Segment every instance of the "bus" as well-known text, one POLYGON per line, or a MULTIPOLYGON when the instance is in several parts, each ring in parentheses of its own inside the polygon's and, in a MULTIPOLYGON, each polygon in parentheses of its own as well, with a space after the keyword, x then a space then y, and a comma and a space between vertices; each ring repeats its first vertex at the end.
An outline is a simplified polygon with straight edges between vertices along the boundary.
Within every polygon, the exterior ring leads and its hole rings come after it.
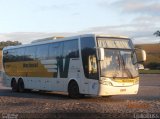
POLYGON ((27 90, 34 90, 49 91, 64 92, 68 93, 69 97, 74 98, 78 98, 85 95, 102 96, 122 95, 133 94, 137 94, 139 86, 139 82, 138 63, 142 62, 146 60, 146 54, 144 50, 139 49, 135 49, 131 39, 126 37, 118 36, 99 35, 95 34, 83 34, 85 35, 80 35, 62 38, 46 40, 23 45, 5 47, 3 50, 3 63, 4 73, 3 77, 5 85, 11 87, 13 92, 23 92, 27 90), (141 54, 141 58, 137 59, 137 53, 141 54))

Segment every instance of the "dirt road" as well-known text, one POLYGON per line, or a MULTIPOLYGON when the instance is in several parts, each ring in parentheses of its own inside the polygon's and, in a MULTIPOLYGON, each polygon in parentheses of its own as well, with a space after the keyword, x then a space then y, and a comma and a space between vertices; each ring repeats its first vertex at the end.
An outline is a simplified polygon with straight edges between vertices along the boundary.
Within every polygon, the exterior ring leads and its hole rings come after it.
POLYGON ((139 91, 137 95, 111 96, 113 97, 87 97, 80 99, 76 100, 72 99, 69 99, 67 95, 63 95, 54 93, 39 93, 35 91, 36 92, 26 93, 12 93, 10 89, 3 86, 2 85, 0 80, 0 118, 11 117, 18 118, 25 117, 32 118, 34 117, 38 119, 39 118, 69 118, 67 117, 73 118, 84 117, 88 119, 97 118, 129 118, 152 117, 160 118, 160 75, 152 75, 148 74, 150 75, 141 75, 140 86, 140 87, 139 91))

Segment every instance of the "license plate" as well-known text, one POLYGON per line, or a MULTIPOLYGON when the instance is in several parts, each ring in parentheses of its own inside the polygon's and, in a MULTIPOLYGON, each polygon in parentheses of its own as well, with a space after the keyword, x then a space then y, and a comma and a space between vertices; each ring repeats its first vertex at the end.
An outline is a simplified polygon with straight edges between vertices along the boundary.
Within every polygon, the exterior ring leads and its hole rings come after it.
POLYGON ((120 89, 120 92, 125 92, 127 90, 125 89, 120 89))

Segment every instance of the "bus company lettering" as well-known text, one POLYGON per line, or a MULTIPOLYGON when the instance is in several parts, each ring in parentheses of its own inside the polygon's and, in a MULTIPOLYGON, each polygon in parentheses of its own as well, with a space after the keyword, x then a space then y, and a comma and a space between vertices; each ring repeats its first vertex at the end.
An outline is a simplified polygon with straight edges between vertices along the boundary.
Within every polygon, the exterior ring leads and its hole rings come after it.
POLYGON ((30 67, 34 68, 32 67, 38 67, 38 63, 23 63, 23 68, 32 68, 30 67))

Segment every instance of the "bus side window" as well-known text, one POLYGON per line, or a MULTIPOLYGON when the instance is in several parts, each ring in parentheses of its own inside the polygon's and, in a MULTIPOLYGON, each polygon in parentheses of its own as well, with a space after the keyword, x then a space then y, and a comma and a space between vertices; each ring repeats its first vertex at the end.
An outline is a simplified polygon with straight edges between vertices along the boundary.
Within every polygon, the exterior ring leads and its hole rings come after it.
POLYGON ((9 61, 11 62, 15 62, 16 60, 16 50, 14 49, 15 50, 10 50, 9 53, 9 61))
POLYGON ((17 52, 16 57, 16 61, 23 61, 24 60, 24 56, 25 48, 19 48, 15 51, 17 52))
POLYGON ((52 43, 50 44, 49 45, 49 53, 48 58, 51 59, 55 59, 61 56, 62 52, 62 49, 61 44, 63 43, 52 43))
POLYGON ((79 52, 78 47, 78 41, 76 38, 75 40, 65 41, 64 43, 63 56, 63 57, 72 58, 78 58, 79 57, 79 53, 78 50, 79 52))
POLYGON ((25 52, 24 60, 26 61, 30 61, 35 60, 36 55, 36 51, 37 47, 35 46, 30 46, 32 47, 27 47, 25 51, 25 52))
POLYGON ((8 50, 6 62, 12 62, 12 55, 11 50, 8 50))
POLYGON ((95 46, 95 42, 93 37, 83 37, 85 38, 81 38, 81 50, 82 58, 84 73, 86 78, 91 79, 98 79, 97 63, 96 52, 95 46))
POLYGON ((6 51, 3 51, 3 61, 4 63, 9 62, 9 54, 8 50, 4 50, 6 51))
POLYGON ((45 45, 40 45, 37 47, 36 58, 40 60, 43 59, 47 59, 48 55, 48 44, 43 44, 45 45))

